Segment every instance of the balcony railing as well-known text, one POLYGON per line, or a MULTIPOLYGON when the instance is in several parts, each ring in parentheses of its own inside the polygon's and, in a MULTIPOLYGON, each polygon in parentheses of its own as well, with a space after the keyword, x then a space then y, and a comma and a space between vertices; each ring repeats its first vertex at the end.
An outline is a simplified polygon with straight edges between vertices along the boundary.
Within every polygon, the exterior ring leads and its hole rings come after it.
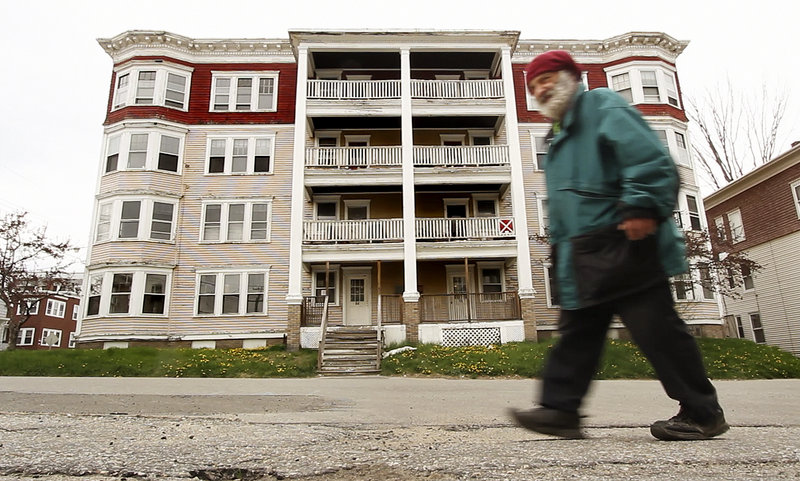
POLYGON ((381 241, 403 241, 403 219, 366 219, 364 220, 310 220, 304 222, 303 242, 358 242, 381 241))
MULTIPOLYGON (((401 80, 320 80, 312 79, 307 81, 307 99, 345 100, 362 100, 399 99, 401 95, 401 80)), ((411 80, 411 97, 419 99, 499 99, 504 97, 503 79, 493 79, 491 80, 411 80)))
POLYGON ((355 168, 377 166, 399 166, 402 162, 402 146, 371 146, 365 147, 315 147, 306 149, 306 167, 335 167, 344 168, 351 167, 355 168))
POLYGON ((516 292, 499 292, 495 293, 474 293, 456 294, 420 295, 420 322, 492 321, 520 319, 520 305, 518 296, 516 292))
POLYGON ((366 99, 400 99, 401 85, 400 80, 308 80, 307 87, 307 99, 345 100, 366 99))
POLYGON ((503 98, 503 79, 497 79, 495 80, 412 80, 411 86, 412 98, 427 99, 494 99, 503 98))
POLYGON ((515 234, 513 218, 487 217, 479 217, 475 218, 416 218, 416 238, 423 240, 445 240, 499 238, 513 238, 515 234))
POLYGON ((403 324, 403 299, 401 294, 383 294, 379 296, 381 301, 381 322, 383 325, 390 324, 403 324))
POLYGON ((508 145, 489 145, 487 146, 415 146, 413 151, 414 165, 422 167, 451 166, 510 165, 508 145))

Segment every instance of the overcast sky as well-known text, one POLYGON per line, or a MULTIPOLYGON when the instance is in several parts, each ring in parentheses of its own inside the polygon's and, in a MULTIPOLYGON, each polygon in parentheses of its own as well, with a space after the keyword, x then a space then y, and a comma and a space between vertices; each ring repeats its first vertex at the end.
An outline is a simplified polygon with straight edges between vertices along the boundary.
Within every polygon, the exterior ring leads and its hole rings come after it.
MULTIPOLYGON (((25 210, 36 225, 46 225, 51 236, 71 240, 81 248, 87 246, 101 147, 102 131, 112 66, 111 60, 95 39, 112 37, 129 29, 164 30, 194 38, 287 38, 289 29, 369 29, 518 30, 522 39, 603 39, 633 31, 662 31, 677 39, 692 41, 677 62, 684 96, 699 96, 729 76, 734 83, 755 90, 763 83, 788 87, 800 77, 797 3, 793 1, 763 0, 734 7, 734 2, 711 0, 670 0, 666 2, 574 0, 569 1, 471 0, 453 1, 419 0, 384 1, 308 0, 209 1, 205 0, 139 0, 135 2, 32 0, 2 2, 0 9, 0 37, 4 49, 0 91, 4 96, 0 121, 0 213, 25 210)), ((787 151, 791 140, 799 140, 800 93, 790 91, 791 107, 784 141, 777 152, 787 151)), ((86 249, 78 256, 83 262, 86 249)))

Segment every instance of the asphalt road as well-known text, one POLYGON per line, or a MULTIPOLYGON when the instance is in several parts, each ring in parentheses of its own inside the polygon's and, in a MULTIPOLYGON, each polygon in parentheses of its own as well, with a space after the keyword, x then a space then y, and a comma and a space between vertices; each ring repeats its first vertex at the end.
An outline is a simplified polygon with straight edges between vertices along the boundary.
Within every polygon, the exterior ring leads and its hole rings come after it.
POLYGON ((597 381, 585 407, 588 439, 567 441, 535 434, 513 426, 505 410, 531 405, 536 381, 376 377, 353 378, 269 379, 51 378, 0 377, 0 481, 36 478, 45 481, 104 481, 114 479, 261 479, 414 481, 487 480, 751 480, 800 480, 800 380, 715 381, 732 430, 718 439, 695 442, 661 442, 651 437, 648 428, 651 421, 672 416, 678 408, 655 381, 597 381))

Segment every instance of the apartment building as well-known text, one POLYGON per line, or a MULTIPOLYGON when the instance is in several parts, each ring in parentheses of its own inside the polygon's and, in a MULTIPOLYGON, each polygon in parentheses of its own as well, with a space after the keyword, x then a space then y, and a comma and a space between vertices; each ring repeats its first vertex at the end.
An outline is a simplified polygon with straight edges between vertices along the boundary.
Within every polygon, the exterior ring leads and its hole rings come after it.
POLYGON ((32 350, 53 349, 59 348, 63 349, 75 347, 77 321, 80 316, 80 297, 76 292, 62 291, 49 291, 44 293, 36 299, 29 300, 25 306, 17 306, 16 311, 8 314, 6 320, 0 319, 0 350, 6 350, 10 341, 8 323, 24 321, 21 325, 17 336, 16 349, 32 350))
MULTIPOLYGON (((630 33, 603 40, 523 40, 516 31, 290 31, 287 39, 193 39, 165 32, 131 31, 98 42, 113 60, 102 158, 98 161, 98 185, 78 344, 87 347, 124 347, 143 343, 201 347, 257 347, 284 341, 291 347, 317 347, 327 327, 345 326, 378 332, 385 344, 406 340, 450 345, 517 341, 549 337, 556 331, 557 308, 551 300, 546 244, 547 206, 543 169, 549 125, 525 90, 524 67, 535 55, 551 49, 568 49, 585 69, 583 80, 588 88, 611 87, 639 108, 669 149, 681 172, 682 190, 676 218, 686 230, 704 228, 703 208, 688 153, 686 124, 675 61, 687 44, 662 33, 630 33)), ((678 282, 676 296, 697 334, 720 335, 722 327, 716 299, 688 295, 678 282)))
POLYGON ((740 298, 722 300, 721 307, 726 319, 726 334, 730 337, 744 338, 779 347, 800 356, 800 299, 796 294, 800 288, 800 278, 796 265, 797 250, 800 245, 800 143, 796 142, 790 150, 705 198, 706 214, 716 249, 721 252, 743 252, 763 268, 757 272, 742 271, 740 298))

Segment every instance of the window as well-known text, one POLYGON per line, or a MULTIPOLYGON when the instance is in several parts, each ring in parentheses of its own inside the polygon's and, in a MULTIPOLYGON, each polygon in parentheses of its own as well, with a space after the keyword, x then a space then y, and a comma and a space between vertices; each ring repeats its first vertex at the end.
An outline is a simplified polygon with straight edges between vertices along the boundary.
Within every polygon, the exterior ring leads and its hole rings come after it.
POLYGON ((499 267, 482 267, 480 270, 480 278, 481 294, 496 294, 498 295, 503 292, 503 270, 499 267))
POLYGON ((800 180, 791 183, 791 188, 798 217, 800 219, 800 180))
POLYGON ((119 153, 121 135, 116 135, 109 138, 108 143, 106 155, 106 162, 105 171, 106 173, 115 171, 118 169, 119 153))
POLYGON ((276 95, 279 72, 240 72, 232 73, 212 72, 212 87, 210 111, 277 111, 276 95))
POLYGON ((709 267, 707 264, 698 264, 697 268, 700 282, 700 286, 702 290, 703 298, 707 300, 711 300, 714 299, 713 281, 709 267))
POLYGON ((173 240, 174 223, 176 204, 174 200, 155 197, 128 200, 121 198, 106 201, 99 205, 95 237, 96 243, 112 240, 148 240, 169 241, 173 240))
POLYGON ((676 299, 682 301, 688 301, 695 300, 694 283, 690 273, 685 273, 680 275, 674 276, 673 283, 676 299))
POLYGON ((754 289, 754 282, 752 272, 749 266, 745 264, 741 264, 741 272, 743 284, 744 291, 749 291, 754 289))
POLYGON ((103 275, 91 275, 88 288, 88 298, 86 315, 89 316, 98 315, 101 301, 103 279, 103 275))
POLYGON ((17 346, 32 346, 35 334, 35 328, 23 328, 18 331, 17 346))
POLYGON ((675 131, 675 138, 678 152, 677 161, 682 164, 689 164, 689 156, 685 136, 684 134, 675 131))
POLYGON ((338 280, 338 268, 334 268, 327 272, 324 268, 313 270, 312 283, 312 290, 318 303, 322 303, 326 292, 329 299, 329 304, 334 305, 338 305, 338 296, 337 292, 338 280))
POLYGON ((208 160, 206 170, 207 174, 272 174, 274 136, 266 137, 261 137, 209 138, 207 150, 208 154, 208 160))
POLYGON ((152 170, 176 173, 180 172, 180 165, 183 134, 152 129, 130 129, 123 132, 109 136, 106 147, 105 162, 105 174, 121 170, 152 170))
POLYGON ((42 335, 40 339, 40 345, 44 346, 55 347, 60 347, 61 343, 62 331, 53 329, 44 328, 42 331, 42 335))
POLYGON ((633 103, 633 99, 630 78, 630 74, 626 73, 613 76, 611 78, 612 89, 618 93, 630 103, 633 103))
POLYGON ((534 166, 534 170, 544 170, 546 163, 546 159, 549 147, 545 133, 542 133, 537 135, 532 135, 533 154, 534 166))
POLYGON ((69 348, 75 348, 76 346, 76 333, 74 332, 70 332, 69 336, 68 345, 69 348))
POLYGON ((145 284, 142 308, 142 313, 149 314, 165 314, 166 289, 167 281, 167 276, 162 274, 148 274, 145 275, 145 284))
POLYGON ((65 314, 66 306, 66 302, 52 299, 48 299, 46 306, 46 315, 52 317, 64 318, 65 314))
POLYGON ((737 243, 745 240, 744 227, 742 221, 741 213, 739 209, 735 210, 727 213, 728 222, 731 234, 731 239, 732 243, 737 243))
POLYGON ((686 199, 690 223, 691 229, 698 231, 702 229, 699 210, 696 197, 691 195, 686 195, 686 199))
POLYGON ((198 316, 211 315, 263 315, 267 313, 266 298, 269 271, 249 271, 243 272, 233 271, 227 272, 211 272, 199 273, 197 281, 197 297, 196 312, 198 316))
POLYGON ((474 201, 475 217, 497 217, 497 200, 493 198, 482 199, 477 197, 474 201))
POLYGON ((539 235, 547 235, 549 226, 548 198, 537 198, 537 206, 539 225, 539 235))
POLYGON ((113 109, 117 109, 125 106, 127 101, 129 78, 130 74, 126 73, 117 77, 117 82, 114 96, 113 109))
POLYGON ((725 242, 727 239, 727 235, 725 227, 725 222, 723 217, 719 216, 714 219, 715 226, 716 230, 717 239, 721 242, 725 242))
POLYGON ((114 268, 103 271, 91 273, 88 287, 86 316, 109 315, 163 316, 167 314, 169 297, 168 298, 170 276, 168 269, 127 269, 114 268))
POLYGON ((239 242, 270 241, 270 233, 271 202, 259 201, 251 201, 208 203, 204 204, 204 217, 202 229, 202 242, 239 242))
POLYGON ((667 131, 663 130, 654 130, 655 133, 658 138, 662 143, 667 151, 668 149, 669 151, 669 145, 667 135, 667 131))
POLYGON ((119 238, 122 239, 138 238, 139 221, 141 201, 123 201, 121 215, 120 219, 119 238))
POLYGON ((559 303, 557 298, 555 289, 556 281, 554 271, 554 267, 550 265, 544 265, 544 276, 546 291, 547 299, 547 303, 548 307, 558 307, 559 303))
POLYGON ((524 89, 526 97, 527 109, 530 111, 536 111, 540 110, 538 103, 535 98, 531 93, 527 86, 528 86, 529 79, 527 77, 523 72, 523 76, 525 87, 524 89))
POLYGON ((680 109, 677 91, 674 69, 671 65, 660 62, 634 61, 606 69, 608 84, 631 104, 650 103, 667 104, 680 109))
POLYGON ((162 106, 187 111, 187 102, 192 68, 181 65, 163 62, 157 65, 145 62, 134 61, 117 70, 117 77, 112 105, 113 110, 133 105, 162 106))
POLYGON ((745 337, 743 324, 742 317, 737 315, 738 316, 735 316, 736 323, 738 336, 740 339, 744 339, 745 337))
POLYGON ((338 220, 338 202, 330 201, 318 201, 315 205, 315 218, 318 220, 338 220))
POLYGON ((39 300, 33 299, 30 299, 19 302, 21 303, 17 306, 17 315, 37 315, 39 307, 39 300))
POLYGON ((72 320, 78 320, 79 318, 80 306, 79 304, 75 304, 73 305, 72 320))
POLYGON ((765 335, 763 326, 760 317, 760 313, 751 313, 749 315, 754 339, 756 343, 765 343, 765 335))
POLYGON ((125 314, 129 313, 131 292, 132 288, 133 278, 133 273, 114 273, 112 279, 112 285, 109 312, 111 314, 125 314))

